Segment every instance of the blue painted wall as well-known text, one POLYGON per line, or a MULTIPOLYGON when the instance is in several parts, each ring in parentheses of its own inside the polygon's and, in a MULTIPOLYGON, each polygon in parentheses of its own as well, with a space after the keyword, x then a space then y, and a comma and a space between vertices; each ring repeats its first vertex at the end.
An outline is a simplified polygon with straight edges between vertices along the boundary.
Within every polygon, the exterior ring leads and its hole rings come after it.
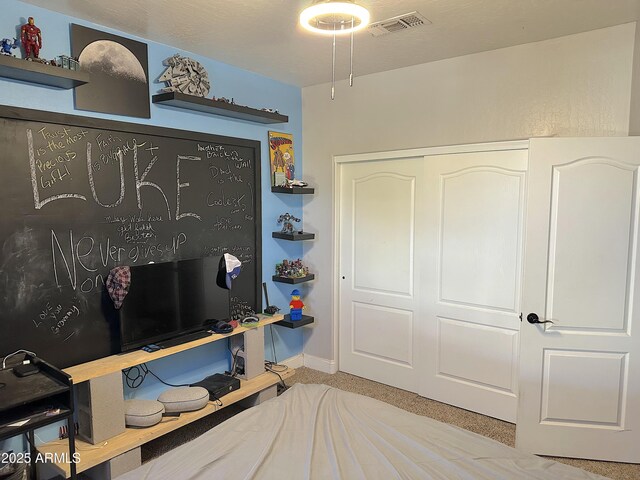
MULTIPOLYGON (((156 94, 163 85, 155 82, 164 69, 161 61, 177 53, 188 56, 200 62, 208 71, 212 86, 209 96, 232 98, 239 104, 260 108, 277 108, 280 112, 289 116, 289 123, 269 126, 151 104, 151 119, 141 119, 75 110, 73 90, 62 90, 0 78, 0 104, 20 107, 167 127, 257 140, 261 142, 263 251, 262 267, 264 280, 267 281, 271 303, 287 311, 290 298, 291 285, 275 284, 270 280, 275 264, 285 258, 297 258, 302 256, 302 246, 295 242, 276 240, 271 237, 271 232, 278 229, 276 219, 281 213, 288 212, 302 218, 302 201, 294 196, 271 194, 270 187, 267 136, 269 130, 292 133, 295 141, 296 176, 301 179, 302 167, 302 109, 300 89, 220 62, 75 18, 53 12, 14 0, 3 0, 0 30, 0 37, 18 36, 19 28, 31 15, 42 32, 43 46, 39 56, 50 59, 70 52, 70 24, 75 23, 145 42, 148 46, 150 86, 150 94, 156 94)), ((221 341, 147 364, 153 372, 169 383, 181 384, 199 380, 209 374, 226 370, 230 367, 229 355, 225 341, 221 341)), ((303 344, 302 332, 274 326, 273 330, 277 359, 282 360, 301 353, 303 344)), ((150 375, 141 386, 134 390, 125 387, 127 398, 155 398, 165 387, 150 375)), ((57 437, 57 427, 49 427, 37 431, 39 439, 47 441, 57 437)), ((265 354, 273 361, 270 332, 268 327, 265 331, 265 354)))

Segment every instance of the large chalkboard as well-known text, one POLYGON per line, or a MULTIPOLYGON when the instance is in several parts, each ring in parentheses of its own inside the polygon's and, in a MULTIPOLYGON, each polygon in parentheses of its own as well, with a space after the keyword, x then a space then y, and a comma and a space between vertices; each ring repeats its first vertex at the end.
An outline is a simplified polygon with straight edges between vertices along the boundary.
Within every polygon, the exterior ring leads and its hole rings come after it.
POLYGON ((30 350, 61 368, 120 352, 117 316, 104 287, 109 270, 118 265, 130 265, 233 254, 243 262, 242 273, 234 283, 231 302, 236 316, 249 309, 260 311, 261 257, 260 142, 250 140, 0 106, 0 200, 3 206, 0 221, 1 254, 0 259, 0 355, 22 348, 30 350))

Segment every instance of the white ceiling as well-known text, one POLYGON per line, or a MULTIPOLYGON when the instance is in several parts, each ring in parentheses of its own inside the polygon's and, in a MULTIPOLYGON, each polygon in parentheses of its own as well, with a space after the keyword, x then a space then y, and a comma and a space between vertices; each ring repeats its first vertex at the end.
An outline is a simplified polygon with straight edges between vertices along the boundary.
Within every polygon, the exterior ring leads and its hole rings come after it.
MULTIPOLYGON (((300 87, 328 82, 331 78, 331 38, 305 32, 297 24, 298 13, 313 1, 308 0, 24 0, 31 4, 77 17, 151 40, 170 45, 255 72, 300 87)), ((416 10, 424 15, 433 24, 376 38, 365 32, 356 33, 354 67, 356 76, 389 70, 432 61, 562 36, 635 21, 639 18, 640 0, 357 0, 359 4, 368 8, 373 22, 416 10)), ((348 40, 339 38, 337 50, 338 60, 336 76, 340 80, 348 77, 348 40)))

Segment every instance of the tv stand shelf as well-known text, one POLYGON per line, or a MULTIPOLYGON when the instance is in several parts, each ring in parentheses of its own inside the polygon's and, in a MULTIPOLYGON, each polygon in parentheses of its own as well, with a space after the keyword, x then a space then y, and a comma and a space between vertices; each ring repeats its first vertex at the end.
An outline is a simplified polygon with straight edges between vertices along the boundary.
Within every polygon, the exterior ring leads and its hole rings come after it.
MULTIPOLYGON (((76 439, 76 450, 80 455, 80 461, 76 466, 78 472, 82 472, 120 455, 154 439, 213 413, 221 408, 213 402, 209 402, 204 408, 196 411, 183 413, 178 417, 164 417, 160 423, 154 426, 146 428, 126 428, 125 432, 113 437, 99 445, 95 445, 76 439)), ((279 382, 278 376, 271 372, 266 372, 250 380, 241 380, 241 388, 222 397, 223 406, 228 406, 246 398, 274 385, 279 382)), ((44 454, 50 453, 62 458, 62 454, 69 452, 67 442, 58 440, 39 446, 38 450, 44 454)), ((56 463, 55 468, 68 479, 70 475, 69 463, 56 463)), ((290 369, 279 373, 284 380, 294 374, 296 370, 290 369)))
MULTIPOLYGON (((64 369, 63 371, 72 377, 74 385, 83 382, 128 368, 168 356, 232 336, 244 333, 251 328, 239 327, 228 334, 213 334, 207 337, 149 353, 141 350, 137 350, 127 353, 114 355, 64 369)), ((284 316, 281 314, 270 316, 258 314, 259 321, 258 328, 283 320, 284 316)))
MULTIPOLYGON (((275 395, 276 385, 279 381, 294 374, 295 370, 289 369, 276 375, 272 372, 263 372, 261 368, 249 380, 241 380, 240 388, 222 397, 222 407, 211 401, 203 408, 196 411, 183 413, 178 417, 164 417, 159 424, 146 428, 125 428, 123 432, 111 437, 106 441, 95 444, 76 439, 76 450, 80 455, 80 461, 75 465, 77 472, 82 472, 96 467, 100 472, 104 464, 122 455, 128 455, 137 451, 139 466, 139 449, 141 445, 234 403, 247 399, 248 405, 253 405, 264 396, 275 395)), ((258 332, 249 332, 283 320, 284 316, 280 314, 271 316, 258 314, 259 321, 257 328, 238 327, 228 334, 216 334, 149 353, 141 350, 115 355, 67 368, 63 371, 72 378, 73 384, 84 382, 100 382, 96 378, 111 374, 118 376, 123 369, 168 356, 203 345, 247 332, 249 336, 258 332)), ((55 469, 55 475, 62 475, 67 479, 71 474, 70 465, 64 461, 69 448, 66 441, 55 440, 36 447, 43 454, 52 454, 54 459, 59 458, 63 460, 48 465, 48 470, 55 469)), ((104 474, 100 473, 98 478, 103 478, 104 474)), ((91 474, 97 473, 93 469, 91 474)))

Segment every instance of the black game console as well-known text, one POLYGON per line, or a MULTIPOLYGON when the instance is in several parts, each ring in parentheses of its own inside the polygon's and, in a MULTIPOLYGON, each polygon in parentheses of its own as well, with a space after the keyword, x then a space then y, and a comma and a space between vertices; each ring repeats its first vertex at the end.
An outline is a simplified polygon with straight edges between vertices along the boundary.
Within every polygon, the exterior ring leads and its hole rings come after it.
POLYGON ((199 386, 207 389, 210 395, 210 400, 215 400, 219 399, 225 395, 240 388, 240 380, 234 377, 220 373, 216 373, 196 383, 191 384, 190 386, 199 386))

